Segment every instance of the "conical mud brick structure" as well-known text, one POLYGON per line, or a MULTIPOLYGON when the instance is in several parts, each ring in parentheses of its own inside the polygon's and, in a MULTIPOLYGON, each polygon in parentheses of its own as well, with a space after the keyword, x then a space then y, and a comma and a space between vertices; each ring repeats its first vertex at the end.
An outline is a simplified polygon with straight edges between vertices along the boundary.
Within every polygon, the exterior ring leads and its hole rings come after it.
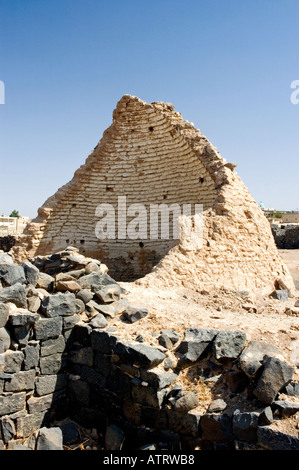
MULTIPOLYGON (((38 211, 38 217, 28 224, 13 253, 17 260, 60 251, 70 245, 76 246, 84 255, 99 259, 107 264, 111 275, 118 280, 132 280, 145 277, 141 282, 202 288, 259 289, 270 292, 279 286, 294 290, 293 281, 276 248, 269 224, 260 208, 236 173, 234 165, 225 161, 204 135, 178 113, 171 104, 159 102, 149 104, 134 96, 124 95, 118 103, 113 115, 113 122, 86 161, 75 173, 73 179, 50 197, 38 211), (150 224, 142 228, 143 238, 118 237, 118 231, 124 229, 116 222, 114 239, 101 239, 95 231, 99 220, 98 205, 109 204, 115 208, 115 217, 119 215, 119 197, 126 198, 126 207, 142 203, 148 210, 151 204, 170 206, 177 203, 181 208, 184 204, 203 205, 203 224, 200 244, 196 230, 188 239, 150 238, 150 224)), ((127 224, 135 217, 128 215, 127 224)))

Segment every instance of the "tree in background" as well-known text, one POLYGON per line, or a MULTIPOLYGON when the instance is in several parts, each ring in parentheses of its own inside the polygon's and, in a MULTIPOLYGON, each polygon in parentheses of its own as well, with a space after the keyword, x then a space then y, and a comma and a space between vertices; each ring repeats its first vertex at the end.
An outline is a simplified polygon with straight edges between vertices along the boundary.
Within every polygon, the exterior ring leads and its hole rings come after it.
POLYGON ((19 211, 15 210, 13 210, 10 215, 9 217, 20 217, 19 211))

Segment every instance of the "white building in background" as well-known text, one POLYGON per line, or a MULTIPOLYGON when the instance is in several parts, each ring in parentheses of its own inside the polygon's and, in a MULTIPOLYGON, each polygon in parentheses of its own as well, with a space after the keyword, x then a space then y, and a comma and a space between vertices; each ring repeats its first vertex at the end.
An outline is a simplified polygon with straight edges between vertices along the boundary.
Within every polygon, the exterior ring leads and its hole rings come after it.
POLYGON ((9 235, 18 234, 22 233, 25 227, 29 221, 29 217, 23 216, 25 217, 11 217, 3 215, 1 216, 0 217, 0 233, 2 236, 9 235))

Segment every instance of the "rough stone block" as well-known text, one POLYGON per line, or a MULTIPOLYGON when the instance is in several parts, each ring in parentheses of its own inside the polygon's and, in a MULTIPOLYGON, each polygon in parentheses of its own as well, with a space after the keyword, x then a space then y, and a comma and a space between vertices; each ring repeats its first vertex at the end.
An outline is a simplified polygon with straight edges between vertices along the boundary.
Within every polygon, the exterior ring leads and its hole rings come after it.
POLYGON ((27 308, 27 300, 25 287, 21 284, 17 283, 12 286, 0 289, 0 302, 4 302, 5 303, 10 302, 14 303, 17 307, 22 308, 27 308))
POLYGON ((121 450, 125 439, 125 435, 123 431, 117 426, 113 424, 109 426, 108 425, 105 435, 105 450, 113 451, 120 450, 121 450))
POLYGON ((133 385, 132 390, 132 394, 133 400, 142 405, 160 409, 167 391, 163 390, 159 391, 155 389, 150 387, 146 387, 135 385, 133 385))
POLYGON ((66 365, 67 357, 66 357, 61 354, 58 353, 53 355, 42 357, 40 359, 40 366, 41 374, 44 375, 51 375, 56 374, 60 371, 64 369, 66 365))
POLYGON ((186 412, 191 410, 195 408, 199 405, 199 401, 197 396, 194 392, 190 391, 183 396, 177 399, 174 404, 174 410, 180 412, 186 412))
POLYGON ((24 392, 19 392, 21 393, 16 393, 11 395, 5 396, 0 396, 0 416, 1 416, 17 412, 18 411, 25 409, 26 399, 26 393, 24 392))
POLYGON ((43 300, 41 306, 42 311, 45 316, 51 318, 59 316, 71 316, 75 314, 77 309, 76 306, 76 296, 72 293, 67 292, 65 293, 58 293, 50 295, 43 300))
POLYGON ((93 351, 91 347, 86 347, 88 348, 82 348, 75 350, 71 351, 69 355, 70 361, 76 364, 85 365, 92 367, 93 365, 93 351))
POLYGON ((267 404, 271 404, 274 400, 278 392, 282 390, 291 380, 293 376, 294 370, 290 365, 284 362, 277 358, 271 357, 266 356, 264 363, 264 368, 261 376, 258 382, 256 387, 253 392, 256 397, 263 403, 267 404))
POLYGON ((50 424, 50 410, 44 410, 44 411, 31 414, 27 414, 27 415, 16 419, 17 435, 18 438, 25 438, 32 434, 40 428, 45 425, 46 426, 50 424))
POLYGON ((66 396, 64 390, 58 391, 52 394, 47 395, 39 397, 33 397, 35 396, 30 397, 27 401, 29 412, 31 414, 39 413, 48 410, 52 410, 56 405, 63 406, 66 396))
POLYGON ((101 353, 97 352, 96 351, 94 358, 94 366, 95 370, 101 374, 106 377, 110 374, 112 366, 111 357, 112 356, 107 356, 101 353))
POLYGON ((27 260, 21 264, 23 268, 27 283, 35 287, 39 278, 39 273, 40 275, 39 269, 30 262, 27 260))
POLYGON ((15 264, 9 265, 11 264, 2 264, 1 262, 0 267, 0 279, 2 283, 2 285, 7 286, 11 286, 18 283, 22 284, 26 283, 26 279, 23 267, 15 264))
POLYGON ((191 411, 187 413, 180 413, 170 409, 167 411, 169 423, 169 429, 179 434, 197 437, 199 432, 199 425, 201 417, 199 413, 191 411))
POLYGON ((7 373, 15 373, 20 371, 24 357, 24 354, 20 351, 16 351, 8 350, 3 354, 4 360, 4 372, 7 373))
POLYGON ((65 350, 65 340, 62 334, 56 338, 52 338, 41 342, 41 355, 42 357, 51 355, 64 352, 65 350))
POLYGON ((121 341, 119 340, 116 345, 115 349, 115 353, 123 360, 132 364, 136 364, 141 367, 145 367, 150 368, 154 367, 160 363, 164 360, 166 356, 161 351, 154 347, 130 341, 121 341))
POLYGON ((5 327, 1 328, 0 329, 0 350, 1 354, 9 349, 11 344, 11 340, 9 332, 5 327))
POLYGON ((108 324, 108 322, 103 314, 99 313, 100 314, 96 314, 92 319, 89 324, 93 327, 91 328, 105 328, 108 324))
POLYGON ((91 340, 91 344, 93 349, 94 350, 108 355, 112 353, 117 339, 113 334, 106 330, 94 329, 93 329, 90 336, 91 340))
POLYGON ((90 346, 91 342, 91 337, 92 327, 87 324, 83 322, 78 322, 74 327, 73 331, 75 339, 75 340, 83 346, 90 346))
POLYGON ((2 438, 5 443, 7 443, 15 437, 16 433, 15 425, 13 420, 8 416, 3 416, 5 417, 1 418, 2 438))
POLYGON ((160 389, 162 389, 170 385, 176 380, 178 376, 173 372, 167 372, 156 368, 156 369, 147 370, 143 369, 141 371, 141 380, 148 382, 151 386, 160 389))
POLYGON ((6 381, 5 387, 5 391, 8 392, 18 392, 32 390, 34 389, 34 383, 36 374, 35 370, 30 370, 26 371, 22 371, 15 373, 10 381, 6 381))
POLYGON ((5 303, 1 302, 0 303, 0 328, 4 327, 6 324, 8 320, 9 314, 9 308, 5 303))
POLYGON ((213 340, 218 332, 217 330, 198 328, 186 328, 184 338, 175 351, 180 355, 178 363, 178 367, 181 368, 186 367, 192 363, 199 361, 203 357, 207 354, 211 346, 213 340))
POLYGON ((41 318, 36 322, 34 326, 35 334, 37 340, 44 340, 57 337, 61 335, 62 329, 62 318, 60 317, 56 317, 52 318, 41 318))
POLYGON ((271 344, 260 341, 251 341, 244 349, 239 357, 239 362, 241 369, 245 372, 248 377, 254 377, 262 365, 265 356, 273 356, 278 355, 279 351, 277 347, 271 344))
POLYGON ((125 309, 122 314, 122 318, 127 321, 131 323, 133 323, 145 317, 148 313, 148 309, 144 307, 134 306, 128 305, 125 309))
POLYGON ((52 450, 56 451, 59 450, 63 450, 63 438, 61 429, 58 427, 47 428, 45 427, 40 429, 37 441, 36 450, 48 451, 52 450))
POLYGON ((233 427, 233 433, 236 438, 240 440, 252 442, 257 442, 257 430, 259 418, 260 413, 256 412, 235 412, 233 416, 233 421, 232 419, 233 427))
POLYGON ((40 271, 39 276, 36 285, 39 288, 46 289, 44 290, 52 291, 54 285, 55 279, 51 276, 48 274, 41 272, 40 271))
POLYGON ((37 367, 39 363, 39 355, 40 347, 39 342, 35 341, 30 341, 27 346, 22 350, 24 354, 24 362, 23 366, 24 370, 28 370, 32 368, 37 367))
POLYGON ((71 401, 71 402, 75 403, 76 406, 83 406, 87 407, 89 406, 90 396, 90 388, 88 384, 84 381, 82 380, 69 380, 68 387, 68 394, 71 401))
POLYGON ((84 365, 81 370, 81 378, 90 385, 94 385, 98 387, 105 387, 106 385, 106 378, 101 374, 96 371, 92 368, 88 366, 84 365))
POLYGON ((101 302, 106 303, 112 303, 112 302, 120 300, 120 297, 122 293, 122 289, 119 285, 115 284, 110 284, 112 285, 106 285, 100 288, 101 289, 94 289, 95 295, 101 302))
POLYGON ((238 357, 242 351, 244 347, 246 339, 246 335, 244 332, 240 331, 223 330, 218 332, 213 342, 213 354, 217 360, 228 359, 234 359, 238 357))
POLYGON ((286 432, 279 431, 268 426, 259 426, 257 432, 258 443, 263 447, 268 450, 281 450, 279 451, 288 450, 299 450, 299 437, 285 433, 286 432))
POLYGON ((63 389, 67 387, 68 376, 65 374, 60 374, 56 375, 50 375, 40 376, 36 378, 35 383, 35 392, 37 396, 42 396, 54 393, 56 391, 63 389))
POLYGON ((203 415, 200 422, 200 425, 202 433, 202 437, 204 440, 219 441, 233 440, 232 425, 232 420, 230 416, 226 414, 212 414, 208 413, 203 415))

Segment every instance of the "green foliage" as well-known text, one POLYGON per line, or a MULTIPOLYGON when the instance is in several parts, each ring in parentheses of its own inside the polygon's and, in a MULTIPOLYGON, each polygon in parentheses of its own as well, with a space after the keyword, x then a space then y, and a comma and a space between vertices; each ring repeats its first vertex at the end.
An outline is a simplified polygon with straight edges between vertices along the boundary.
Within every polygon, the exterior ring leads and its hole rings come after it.
POLYGON ((279 219, 283 217, 283 212, 275 211, 267 214, 267 218, 275 218, 279 219))
POLYGON ((15 210, 13 210, 10 215, 9 217, 20 217, 19 211, 15 210))

